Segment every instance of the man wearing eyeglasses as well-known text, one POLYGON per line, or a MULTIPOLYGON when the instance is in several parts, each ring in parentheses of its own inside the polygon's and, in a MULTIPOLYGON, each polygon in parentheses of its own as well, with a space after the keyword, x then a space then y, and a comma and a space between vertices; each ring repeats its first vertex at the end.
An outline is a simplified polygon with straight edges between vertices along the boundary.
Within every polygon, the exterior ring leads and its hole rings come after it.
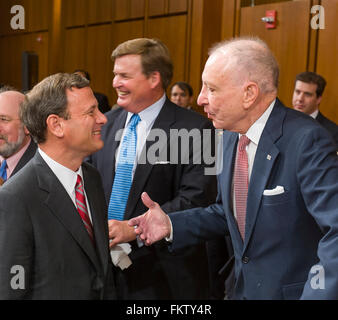
POLYGON ((22 93, 12 90, 11 90, 0 93, 0 159, 1 163, 0 170, 0 185, 1 185, 19 171, 34 155, 36 151, 36 145, 31 138, 29 133, 19 118, 19 108, 25 97, 22 93))

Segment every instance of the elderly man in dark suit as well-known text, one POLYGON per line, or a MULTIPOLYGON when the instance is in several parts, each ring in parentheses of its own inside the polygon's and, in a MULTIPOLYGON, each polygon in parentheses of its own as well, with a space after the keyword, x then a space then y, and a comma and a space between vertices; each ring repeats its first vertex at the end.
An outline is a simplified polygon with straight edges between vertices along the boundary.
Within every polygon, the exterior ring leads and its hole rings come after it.
MULTIPOLYGON (((106 114, 109 122, 103 127, 102 135, 105 142, 104 148, 93 155, 91 160, 102 176, 106 199, 109 204, 110 222, 110 236, 114 245, 115 238, 124 224, 122 220, 129 219, 144 213, 146 209, 141 200, 140 195, 144 189, 168 212, 202 206, 206 206, 214 201, 216 196, 216 176, 205 175, 206 166, 202 163, 194 164, 194 150, 185 145, 186 156, 182 159, 180 150, 177 154, 178 161, 168 158, 169 154, 174 154, 179 147, 169 135, 183 129, 187 133, 195 132, 200 137, 204 128, 214 134, 212 123, 202 116, 173 104, 166 96, 165 91, 171 81, 173 69, 168 50, 164 44, 157 40, 143 38, 131 40, 121 44, 113 51, 114 73, 113 86, 116 90, 118 97, 117 104, 122 107, 106 114), (158 149, 159 153, 152 162, 150 154, 161 142, 165 143, 158 149), (125 128, 122 138, 116 135, 125 128)), ((127 227, 131 234, 130 242, 122 248, 127 255, 123 260, 123 265, 119 264, 120 258, 116 258, 116 247, 112 249, 112 257, 117 266, 115 270, 118 295, 119 299, 208 299, 208 268, 205 244, 194 245, 186 251, 173 255, 167 251, 166 246, 161 243, 151 248, 140 245, 135 239, 133 228, 127 227)))
POLYGON ((0 160, 1 164, 0 169, 0 175, 2 182, 4 182, 15 175, 34 155, 36 151, 36 145, 31 138, 28 131, 19 118, 19 108, 24 99, 24 95, 18 91, 1 89, 0 94, 0 160))
POLYGON ((83 159, 104 146, 101 137, 101 128, 107 119, 98 109, 97 102, 87 80, 78 75, 56 74, 45 79, 34 87, 27 95, 21 109, 21 118, 39 147, 32 161, 4 185, 0 190, 0 299, 100 299, 114 296, 111 262, 109 258, 108 235, 106 208, 100 176, 96 169, 86 163, 82 164, 83 159))
POLYGON ((131 220, 129 225, 136 226, 135 232, 148 244, 168 236, 173 252, 212 237, 230 233, 234 251, 235 269, 234 299, 338 299, 338 159, 333 141, 327 131, 309 117, 284 106, 277 98, 278 65, 266 44, 259 39, 239 38, 216 45, 211 51, 202 75, 203 86, 198 101, 213 121, 215 127, 226 129, 223 134, 223 169, 218 178, 218 194, 216 202, 207 208, 195 208, 166 216, 161 209, 145 192, 142 197, 149 210, 145 215, 131 220))
POLYGON ((338 151, 338 127, 335 123, 324 116, 319 110, 319 106, 321 102, 323 93, 326 85, 325 79, 320 75, 313 72, 302 72, 296 76, 295 85, 292 102, 294 109, 295 109, 309 115, 317 121, 330 133, 334 140, 338 151))

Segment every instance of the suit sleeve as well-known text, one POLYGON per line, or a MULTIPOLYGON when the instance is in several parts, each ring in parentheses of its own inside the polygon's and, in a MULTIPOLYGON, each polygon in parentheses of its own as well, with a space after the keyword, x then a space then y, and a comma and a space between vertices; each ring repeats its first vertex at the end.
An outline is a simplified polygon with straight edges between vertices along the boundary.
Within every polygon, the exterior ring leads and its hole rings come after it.
POLYGON ((218 195, 215 203, 206 208, 195 208, 169 214, 173 228, 173 241, 170 247, 172 251, 180 250, 189 246, 198 244, 204 241, 209 240, 216 239, 220 237, 223 237, 229 233, 227 223, 224 212, 220 193, 218 195))
POLYGON ((170 212, 179 211, 195 207, 205 207, 215 202, 217 191, 217 182, 216 175, 205 175, 206 168, 214 166, 213 164, 209 165, 204 162, 206 152, 213 156, 215 148, 214 147, 215 131, 212 125, 209 121, 204 121, 199 129, 202 133, 204 129, 211 130, 211 143, 206 147, 210 148, 207 152, 204 147, 202 138, 202 149, 194 149, 193 145, 190 144, 188 164, 179 165, 180 171, 180 182, 178 188, 177 188, 175 197, 160 206, 166 212, 170 212), (196 163, 195 159, 201 155, 201 164, 196 163))
POLYGON ((318 246, 317 255, 319 259, 318 264, 311 269, 302 296, 303 299, 338 299, 338 211, 338 159, 335 149, 326 133, 321 128, 317 128, 308 133, 305 132, 302 140, 299 146, 298 159, 296 159, 298 166, 298 178, 303 198, 308 211, 312 215, 322 232, 323 236, 318 246), (318 288, 314 283, 316 276, 323 276, 323 282, 324 288, 318 288))
POLYGON ((0 299, 26 299, 29 292, 33 251, 33 236, 32 223, 23 203, 7 191, 1 190, 0 195, 0 284, 0 299))

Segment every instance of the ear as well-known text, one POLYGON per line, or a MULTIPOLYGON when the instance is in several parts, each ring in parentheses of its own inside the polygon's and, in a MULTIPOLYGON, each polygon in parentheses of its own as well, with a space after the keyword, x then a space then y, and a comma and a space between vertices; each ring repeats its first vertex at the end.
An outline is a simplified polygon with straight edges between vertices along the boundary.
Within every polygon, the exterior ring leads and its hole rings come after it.
POLYGON ((160 86, 161 80, 161 76, 159 72, 157 71, 155 71, 150 74, 149 79, 151 84, 151 88, 154 88, 158 86, 159 84, 160 86))
POLYGON ((317 98, 316 101, 317 106, 318 108, 320 104, 322 99, 322 96, 321 96, 317 98))
POLYGON ((47 127, 47 131, 48 131, 53 135, 59 138, 62 138, 64 135, 64 122, 63 124, 64 119, 54 114, 50 114, 52 115, 49 115, 46 121, 47 127))
POLYGON ((27 126, 23 126, 24 132, 25 135, 28 136, 30 134, 27 128, 25 127, 27 126))
POLYGON ((251 105, 255 102, 259 94, 259 88, 256 82, 249 82, 245 84, 244 89, 244 94, 243 101, 244 107, 245 109, 249 109, 251 105))

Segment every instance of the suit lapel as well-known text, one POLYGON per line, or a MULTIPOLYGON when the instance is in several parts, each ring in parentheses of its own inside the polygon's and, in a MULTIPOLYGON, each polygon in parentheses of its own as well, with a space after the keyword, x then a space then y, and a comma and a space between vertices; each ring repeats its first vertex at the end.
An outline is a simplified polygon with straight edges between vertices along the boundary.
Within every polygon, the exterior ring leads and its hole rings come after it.
POLYGON ((90 183, 91 180, 86 167, 83 164, 82 168, 83 170, 84 182, 85 190, 89 205, 90 205, 90 209, 95 238, 96 247, 96 251, 101 261, 101 264, 104 270, 104 274, 106 274, 106 270, 108 258, 108 253, 107 242, 108 236, 105 231, 107 227, 105 224, 107 223, 107 219, 105 219, 105 216, 101 214, 102 210, 102 205, 100 205, 100 199, 97 198, 97 191, 94 183, 90 183))
POLYGON ((286 111, 281 107, 281 103, 277 99, 274 107, 264 129, 258 145, 251 175, 248 193, 247 206, 245 236, 244 251, 246 248, 252 235, 259 210, 263 194, 275 162, 279 154, 279 150, 275 144, 276 140, 282 135, 282 126, 286 111))
POLYGON ((32 138, 27 149, 21 158, 16 166, 13 171, 12 176, 15 174, 30 161, 33 157, 36 151, 36 145, 33 141, 32 138))
POLYGON ((231 237, 237 239, 237 241, 234 241, 234 245, 238 246, 237 250, 242 250, 243 244, 241 236, 239 232, 237 221, 233 213, 233 193, 232 186, 234 166, 235 162, 237 145, 238 141, 238 133, 226 133, 231 135, 224 139, 223 145, 224 152, 223 170, 220 178, 224 211, 227 213, 227 219, 229 224, 229 228, 231 233, 231 237))
POLYGON ((115 174, 116 156, 116 152, 119 146, 121 136, 116 138, 116 134, 120 132, 122 136, 122 131, 124 127, 127 116, 128 113, 124 110, 121 110, 121 113, 116 117, 112 123, 108 123, 109 126, 104 126, 103 131, 103 135, 105 143, 103 148, 100 152, 104 155, 100 157, 100 161, 99 165, 100 171, 105 172, 111 172, 111 174, 107 174, 102 177, 104 184, 107 189, 110 189, 109 193, 106 192, 106 199, 109 204, 109 200, 114 178, 115 174), (110 171, 106 168, 111 168, 112 171, 110 171))
MULTIPOLYGON (((138 165, 135 171, 133 182, 131 187, 127 204, 125 212, 125 219, 129 219, 131 217, 134 210, 137 204, 140 199, 141 194, 144 190, 145 186, 154 164, 150 164, 147 160, 146 163, 138 165)), ((166 133, 167 142, 160 151, 160 156, 163 149, 169 147, 170 135, 170 129, 172 125, 175 121, 175 109, 171 107, 171 102, 167 99, 153 125, 152 129, 160 129, 166 133)), ((146 159, 147 152, 151 146, 154 142, 146 140, 145 146, 142 152, 141 158, 146 159)), ((163 160, 168 160, 166 159, 160 159, 163 160)))
POLYGON ((47 192, 45 202, 46 205, 70 234, 87 255, 97 270, 100 270, 100 265, 93 245, 78 213, 73 203, 65 189, 51 170, 42 158, 39 153, 36 153, 34 160, 37 167, 36 173, 38 180, 39 188, 47 192))

